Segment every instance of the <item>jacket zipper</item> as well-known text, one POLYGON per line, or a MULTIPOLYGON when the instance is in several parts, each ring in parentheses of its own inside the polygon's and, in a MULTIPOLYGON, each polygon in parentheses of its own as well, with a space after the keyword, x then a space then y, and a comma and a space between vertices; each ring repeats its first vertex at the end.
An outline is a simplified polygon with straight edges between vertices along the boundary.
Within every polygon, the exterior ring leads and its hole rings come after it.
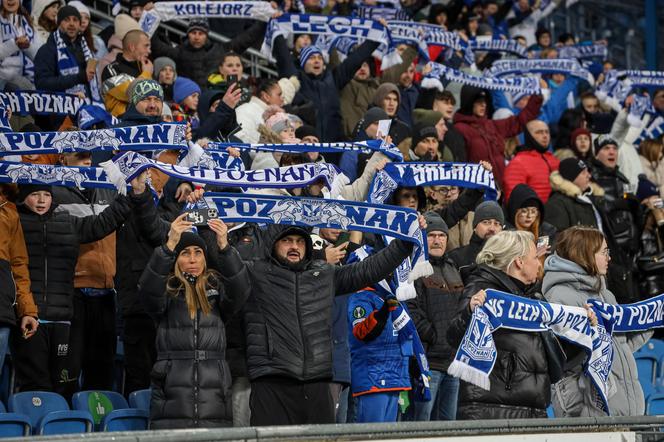
POLYGON ((198 367, 199 363, 197 354, 198 348, 199 321, 199 310, 197 309, 194 319, 194 374, 193 372, 194 378, 194 424, 197 425, 199 420, 198 401, 199 392, 198 377, 198 367))
POLYGON ((306 377, 307 369, 307 355, 308 357, 307 347, 301 321, 300 307, 299 296, 299 273, 295 273, 295 279, 296 311, 298 326, 300 331, 300 335, 302 340, 303 360, 303 367, 302 372, 303 378, 306 377))

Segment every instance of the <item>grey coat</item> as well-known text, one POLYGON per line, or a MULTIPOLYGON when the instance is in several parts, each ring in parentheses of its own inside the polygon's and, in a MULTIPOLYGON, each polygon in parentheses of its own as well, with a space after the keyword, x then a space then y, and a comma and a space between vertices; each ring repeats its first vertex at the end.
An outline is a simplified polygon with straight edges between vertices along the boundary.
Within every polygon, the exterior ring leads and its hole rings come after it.
MULTIPOLYGON (((633 353, 641 347, 652 335, 651 331, 638 333, 614 333, 613 338, 614 354, 609 383, 608 400, 612 416, 628 416, 643 415, 645 410, 644 395, 638 380, 638 373, 633 353)), ((598 281, 597 277, 591 276, 577 264, 553 254, 545 262, 542 292, 548 302, 583 307, 589 298, 597 299, 610 304, 617 304, 614 294, 607 289, 604 277, 598 281)), ((593 404, 594 390, 590 387, 589 380, 581 374, 584 357, 572 357, 568 356, 568 364, 566 368, 566 377, 554 385, 553 404, 556 417, 602 416, 605 414, 593 404)))

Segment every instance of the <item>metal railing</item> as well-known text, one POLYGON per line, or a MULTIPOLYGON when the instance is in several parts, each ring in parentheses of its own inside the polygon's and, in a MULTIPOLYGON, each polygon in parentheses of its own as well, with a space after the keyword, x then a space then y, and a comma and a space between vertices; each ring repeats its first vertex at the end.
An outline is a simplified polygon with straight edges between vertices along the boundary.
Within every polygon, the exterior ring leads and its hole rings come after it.
MULTIPOLYGON (((253 48, 249 48, 241 57, 245 69, 245 73, 251 76, 256 77, 268 78, 278 77, 278 74, 273 63, 261 53, 253 48)), ((171 20, 167 22, 161 22, 159 29, 165 31, 172 42, 181 41, 186 34, 187 23, 182 20, 171 20)), ((112 0, 92 0, 91 13, 95 19, 107 22, 112 25, 114 18, 111 12, 112 4, 112 0)), ((213 42, 224 43, 231 40, 227 37, 222 35, 211 31, 208 36, 213 42)))

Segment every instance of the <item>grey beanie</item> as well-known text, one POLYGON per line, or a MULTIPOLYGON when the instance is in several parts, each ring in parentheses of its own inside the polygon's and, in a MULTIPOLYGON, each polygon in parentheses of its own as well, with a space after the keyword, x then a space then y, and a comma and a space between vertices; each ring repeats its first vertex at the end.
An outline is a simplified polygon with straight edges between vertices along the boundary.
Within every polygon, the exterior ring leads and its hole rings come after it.
POLYGON ((155 80, 158 80, 161 70, 167 66, 171 66, 175 74, 173 79, 177 78, 177 74, 176 63, 172 59, 168 57, 163 56, 157 58, 153 61, 154 67, 153 76, 155 80))
POLYGON ((424 213, 424 217, 427 223, 426 234, 436 231, 442 232, 447 235, 449 230, 448 226, 438 213, 433 211, 429 211, 424 213))
POLYGON ((501 225, 505 224, 504 214, 502 208, 494 201, 484 201, 476 207, 474 212, 473 229, 481 222, 485 220, 496 219, 501 225))
POLYGON ((366 130, 368 126, 381 120, 389 119, 389 117, 383 109, 379 107, 372 107, 365 113, 362 122, 362 130, 366 130))

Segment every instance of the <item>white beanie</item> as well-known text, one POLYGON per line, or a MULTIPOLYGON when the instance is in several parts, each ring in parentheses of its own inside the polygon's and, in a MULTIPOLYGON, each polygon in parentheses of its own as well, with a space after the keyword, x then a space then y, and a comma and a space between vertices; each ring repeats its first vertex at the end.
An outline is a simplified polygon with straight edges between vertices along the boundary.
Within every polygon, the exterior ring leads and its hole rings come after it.
POLYGON ((124 39, 125 35, 130 31, 135 30, 141 30, 141 29, 137 21, 127 14, 119 14, 115 17, 114 24, 114 33, 120 40, 124 39))
POLYGON ((73 7, 77 9, 80 14, 87 14, 89 18, 91 16, 89 8, 80 1, 78 0, 73 0, 68 3, 68 5, 73 7))

